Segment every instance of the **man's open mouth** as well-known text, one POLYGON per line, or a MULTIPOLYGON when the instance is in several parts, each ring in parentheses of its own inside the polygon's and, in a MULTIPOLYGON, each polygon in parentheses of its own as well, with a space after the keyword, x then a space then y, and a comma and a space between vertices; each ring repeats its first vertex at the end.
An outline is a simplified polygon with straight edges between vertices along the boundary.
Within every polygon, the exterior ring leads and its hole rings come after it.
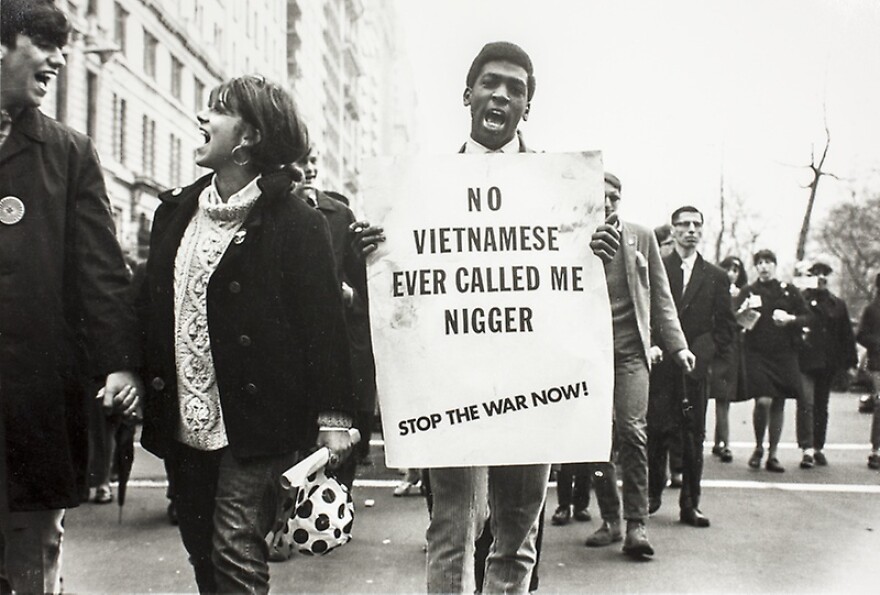
POLYGON ((507 114, 501 110, 491 109, 486 112, 484 119, 484 124, 487 129, 494 130, 499 130, 505 127, 507 119, 507 114))

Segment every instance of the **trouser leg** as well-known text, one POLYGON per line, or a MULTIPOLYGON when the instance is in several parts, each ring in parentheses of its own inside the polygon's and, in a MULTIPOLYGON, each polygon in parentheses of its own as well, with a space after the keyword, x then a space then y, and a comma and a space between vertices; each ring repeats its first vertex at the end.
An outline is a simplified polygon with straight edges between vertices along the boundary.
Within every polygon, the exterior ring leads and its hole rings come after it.
POLYGON ((526 593, 537 558, 536 544, 540 514, 543 507, 550 467, 545 465, 490 466, 488 485, 490 520, 494 540, 486 562, 485 591, 491 593, 526 593))
POLYGON ((7 514, 0 527, 0 578, 5 579, 6 585, 17 593, 59 593, 61 589, 61 576, 64 509, 27 512, 11 512, 7 514))
POLYGON ((218 590, 222 593, 268 593, 269 587, 268 545, 264 539, 271 527, 276 509, 279 489, 278 478, 293 462, 294 454, 251 459, 243 461, 236 459, 227 448, 220 461, 213 519, 214 528, 212 557, 218 590))
POLYGON ((684 380, 691 409, 682 412, 680 428, 680 439, 683 446, 683 470, 682 485, 679 502, 681 509, 694 508, 699 508, 701 495, 701 481, 703 469, 703 443, 705 439, 705 419, 707 404, 706 386, 704 382, 687 377, 684 380))
POLYGON ((427 591, 433 593, 473 593, 475 589, 474 562, 475 543, 482 531, 488 515, 488 467, 454 467, 430 469, 430 475, 433 503, 430 522, 427 532, 427 591))
POLYGON ((834 370, 825 369, 817 378, 814 392, 813 423, 813 447, 817 450, 823 449, 826 441, 829 411, 829 406, 831 386, 834 376, 834 370))
POLYGON ((209 452, 197 450, 175 442, 166 458, 166 469, 174 489, 171 496, 177 513, 179 529, 182 541, 194 570, 196 582, 200 593, 217 593, 217 588, 214 565, 211 556, 213 548, 212 542, 214 530, 213 518, 220 459, 223 451, 213 451, 209 452))
POLYGON ((618 461, 622 475, 622 484, 624 519, 635 521, 643 521, 647 518, 648 498, 648 472, 646 419, 648 404, 648 369, 643 357, 633 358, 616 362, 615 367, 614 407, 618 441, 618 461))
POLYGON ((816 376, 812 373, 808 374, 801 374, 802 386, 801 394, 797 397, 796 418, 796 435, 799 448, 803 450, 813 447, 814 415, 814 396, 816 385, 816 376))

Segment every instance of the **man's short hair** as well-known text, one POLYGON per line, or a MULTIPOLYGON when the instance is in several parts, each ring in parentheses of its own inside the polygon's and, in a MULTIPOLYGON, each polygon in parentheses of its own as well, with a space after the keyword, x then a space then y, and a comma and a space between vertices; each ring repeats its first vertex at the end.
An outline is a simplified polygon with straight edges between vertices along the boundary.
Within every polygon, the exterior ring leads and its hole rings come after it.
POLYGON ((684 213, 695 213, 699 215, 701 223, 704 222, 704 217, 701 211, 699 211, 696 207, 687 205, 677 208, 672 214, 670 220, 674 225, 680 215, 684 213))
POLYGON ((604 181, 612 186, 617 189, 618 193, 622 191, 622 186, 620 181, 618 177, 613 174, 609 172, 604 172, 604 181))
POLYGON ((527 53, 519 46, 510 42, 499 41, 488 43, 482 48, 473 61, 467 75, 466 84, 467 88, 473 88, 483 66, 487 63, 493 61, 503 61, 515 64, 522 67, 527 72, 527 98, 530 102, 534 94, 536 83, 531 60, 527 53))
POLYGON ((661 245, 672 237, 672 226, 669 224, 664 224, 659 226, 654 229, 654 233, 658 243, 661 245))
POLYGON ((18 34, 22 34, 32 38, 37 38, 60 48, 67 46, 71 25, 66 14, 51 0, 1 0, 0 5, 0 41, 5 46, 11 49, 15 48, 18 34))
POLYGON ((754 253, 753 258, 753 262, 756 266, 760 261, 768 261, 777 264, 777 258, 774 252, 768 249, 762 249, 754 253))

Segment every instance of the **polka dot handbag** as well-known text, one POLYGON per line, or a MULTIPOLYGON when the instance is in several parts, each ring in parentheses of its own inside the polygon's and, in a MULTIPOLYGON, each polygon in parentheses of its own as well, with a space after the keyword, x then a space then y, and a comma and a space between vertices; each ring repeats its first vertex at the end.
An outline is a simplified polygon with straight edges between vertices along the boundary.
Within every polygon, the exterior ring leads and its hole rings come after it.
POLYGON ((270 560, 277 561, 288 559, 298 552, 305 555, 323 555, 350 541, 354 515, 354 504, 348 489, 326 473, 325 466, 329 457, 329 450, 323 447, 282 474, 280 502, 276 520, 266 540, 270 550, 270 560))

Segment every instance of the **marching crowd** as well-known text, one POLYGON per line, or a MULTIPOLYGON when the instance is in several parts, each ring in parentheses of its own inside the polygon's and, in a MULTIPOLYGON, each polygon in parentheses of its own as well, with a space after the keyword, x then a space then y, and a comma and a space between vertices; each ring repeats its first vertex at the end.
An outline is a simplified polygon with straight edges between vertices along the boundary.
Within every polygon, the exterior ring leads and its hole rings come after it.
MULTIPOLYGON (((118 424, 143 423, 142 445, 165 461, 175 518, 200 592, 268 592, 268 547, 264 539, 276 509, 277 477, 316 444, 330 449, 330 466, 349 487, 369 440, 355 447, 348 429, 359 426, 368 437, 376 392, 367 303, 366 260, 386 234, 381 226, 355 220, 344 196, 317 188, 317 153, 287 90, 257 75, 237 76, 218 85, 196 118, 204 143, 195 151, 195 162, 209 172, 188 186, 161 192, 153 223, 148 261, 131 275, 118 244, 98 157, 89 138, 41 114, 39 107, 64 63, 71 22, 51 0, 2 0, 0 105, 0 257, 0 477, 0 592, 60 592, 64 513, 85 498, 88 417, 112 416, 118 424)), ((763 249, 752 257, 759 279, 747 285, 743 261, 733 257, 713 266, 698 251, 705 219, 694 206, 675 209, 668 228, 657 232, 618 218, 623 183, 605 172, 605 219, 593 232, 589 248, 604 264, 613 325, 614 379, 613 463, 566 463, 557 470, 559 506, 550 518, 555 525, 586 518, 590 486, 595 489, 603 523, 586 541, 592 547, 623 541, 623 551, 634 558, 653 555, 646 521, 661 505, 669 467, 680 486, 680 520, 695 527, 709 527, 700 493, 707 398, 717 401, 714 455, 732 462, 726 413, 731 402, 754 398, 755 450, 747 464, 783 473, 777 451, 786 399, 796 399, 801 468, 827 464, 824 448, 831 380, 855 363, 855 344, 846 306, 828 290, 829 263, 817 262, 809 269, 816 286, 803 291, 776 278, 776 255, 763 249)), ((550 464, 433 469, 422 475, 430 486, 426 589, 431 592, 526 592, 535 588, 550 464)), ((493 41, 480 50, 466 74, 463 100, 472 121, 459 153, 531 153, 517 129, 528 117, 536 84, 531 58, 516 44, 493 41)), ((868 351, 874 383, 880 383, 880 296, 866 309, 857 338, 868 351)), ((869 467, 880 468, 880 414, 875 414, 869 467)), ((97 474, 95 501, 110 501, 105 458, 97 474)))

